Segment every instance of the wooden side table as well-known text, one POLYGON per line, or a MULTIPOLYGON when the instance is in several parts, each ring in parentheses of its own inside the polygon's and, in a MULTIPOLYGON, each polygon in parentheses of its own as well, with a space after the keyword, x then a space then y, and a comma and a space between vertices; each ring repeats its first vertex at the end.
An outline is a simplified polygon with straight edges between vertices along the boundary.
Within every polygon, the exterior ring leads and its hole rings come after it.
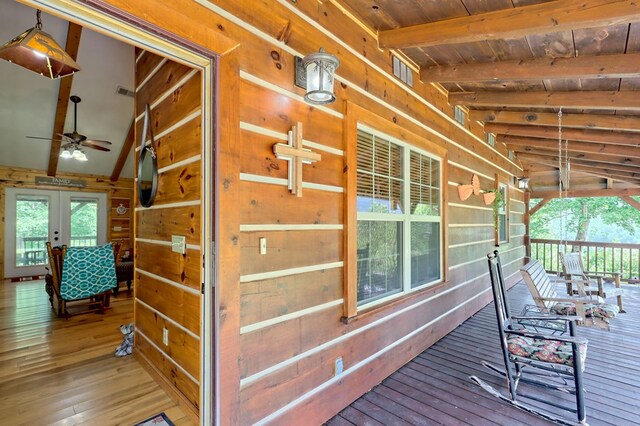
POLYGON ((133 260, 128 261, 122 261, 116 264, 116 273, 118 285, 114 289, 114 295, 118 295, 119 291, 119 283, 123 281, 127 281, 127 286, 129 293, 131 290, 131 286, 133 278, 133 274, 134 264, 133 260))

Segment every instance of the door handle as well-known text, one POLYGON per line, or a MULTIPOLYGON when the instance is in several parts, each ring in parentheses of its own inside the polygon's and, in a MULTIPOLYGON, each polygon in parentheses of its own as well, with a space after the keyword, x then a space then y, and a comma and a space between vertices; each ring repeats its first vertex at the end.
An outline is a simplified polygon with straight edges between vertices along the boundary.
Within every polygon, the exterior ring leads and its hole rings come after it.
POLYGON ((54 237, 54 241, 58 241, 60 239, 58 237, 54 237))
POLYGON ((54 231, 54 234, 57 235, 60 233, 58 231, 54 231))

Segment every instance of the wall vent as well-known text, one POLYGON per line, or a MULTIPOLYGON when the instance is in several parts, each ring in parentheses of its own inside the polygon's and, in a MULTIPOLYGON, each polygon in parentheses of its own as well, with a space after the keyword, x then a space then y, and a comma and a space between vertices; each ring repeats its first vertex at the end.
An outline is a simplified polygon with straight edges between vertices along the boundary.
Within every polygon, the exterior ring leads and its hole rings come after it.
POLYGON ((490 146, 495 147, 495 143, 496 143, 495 139, 495 135, 492 133, 487 133, 487 142, 490 146))
POLYGON ((392 64, 394 77, 395 76, 410 87, 413 87, 413 73, 412 69, 408 66, 396 56, 392 55, 392 64))
POLYGON ((118 86, 116 90, 116 93, 124 96, 128 96, 133 98, 135 94, 134 93, 133 91, 125 88, 121 86, 118 86))
POLYGON ((459 106, 455 106, 454 109, 454 117, 457 122, 463 126, 467 125, 466 124, 466 112, 463 108, 459 106))

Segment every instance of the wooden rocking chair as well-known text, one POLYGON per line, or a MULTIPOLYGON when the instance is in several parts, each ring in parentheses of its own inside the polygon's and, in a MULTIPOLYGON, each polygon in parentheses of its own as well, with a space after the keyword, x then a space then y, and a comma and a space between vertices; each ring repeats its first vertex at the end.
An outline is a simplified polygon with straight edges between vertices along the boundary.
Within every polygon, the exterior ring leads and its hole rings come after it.
POLYGON ((535 303, 542 312, 557 315, 576 315, 580 317, 579 325, 592 326, 608 330, 610 319, 615 318, 619 312, 618 306, 604 303, 602 299, 597 296, 574 296, 559 297, 555 288, 556 283, 552 282, 540 262, 534 259, 520 269, 522 276, 530 291, 535 303))
POLYGON ((113 248, 112 244, 95 247, 75 247, 67 248, 66 244, 61 247, 52 247, 50 242, 46 243, 50 266, 50 274, 46 278, 46 287, 51 305, 56 311, 59 317, 69 317, 80 313, 97 312, 103 313, 109 308, 111 291, 117 284, 113 248), (87 309, 71 313, 69 309, 69 302, 88 300, 87 309), (53 305, 56 298, 57 307, 53 305))
POLYGON ((604 299, 611 297, 617 297, 617 304, 621 312, 624 312, 622 298, 623 291, 620 287, 620 273, 616 272, 608 274, 604 273, 593 274, 585 270, 580 252, 572 252, 570 253, 560 253, 563 269, 563 275, 565 279, 567 287, 567 292, 570 296, 576 293, 581 296, 596 295, 604 299))
POLYGON ((575 317, 545 315, 522 317, 510 316, 498 253, 487 255, 491 280, 504 369, 484 361, 484 366, 506 378, 509 394, 505 395, 474 375, 469 378, 492 395, 518 408, 559 424, 569 425, 575 422, 548 412, 541 411, 517 400, 520 397, 546 404, 576 414, 578 424, 586 424, 586 412, 584 400, 583 372, 588 343, 586 339, 575 337, 575 317), (570 336, 554 336, 531 332, 520 325, 518 321, 523 319, 565 321, 569 324, 570 336), (575 395, 576 403, 575 408, 558 403, 551 398, 544 398, 517 390, 520 382, 545 389, 575 395))

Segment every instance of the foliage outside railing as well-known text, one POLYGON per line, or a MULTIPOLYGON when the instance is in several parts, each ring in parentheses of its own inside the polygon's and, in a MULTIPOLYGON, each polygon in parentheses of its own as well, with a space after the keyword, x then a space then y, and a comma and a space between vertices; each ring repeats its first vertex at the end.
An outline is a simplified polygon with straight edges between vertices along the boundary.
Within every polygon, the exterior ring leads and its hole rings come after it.
POLYGON ((622 282, 637 282, 640 277, 640 244, 610 243, 604 243, 584 241, 563 241, 561 246, 560 240, 531 239, 531 257, 541 262, 547 271, 555 273, 563 269, 560 261, 559 252, 580 251, 586 269, 593 273, 607 273, 620 272, 622 282))

